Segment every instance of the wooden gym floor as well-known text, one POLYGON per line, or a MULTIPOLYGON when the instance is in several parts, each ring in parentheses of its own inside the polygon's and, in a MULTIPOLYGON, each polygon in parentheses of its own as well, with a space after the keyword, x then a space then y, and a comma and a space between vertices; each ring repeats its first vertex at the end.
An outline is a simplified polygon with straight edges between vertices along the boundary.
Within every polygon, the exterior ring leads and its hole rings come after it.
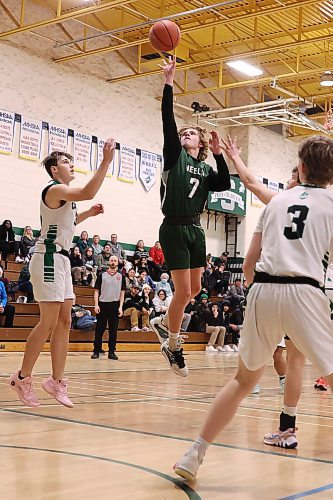
POLYGON ((7 375, 18 368, 22 353, 1 353, 0 400, 0 456, 1 500, 86 500, 94 498, 101 500, 136 500, 219 499, 246 500, 295 499, 309 496, 318 499, 333 499, 333 399, 331 394, 313 391, 313 381, 318 375, 310 364, 306 366, 302 399, 299 407, 298 426, 299 449, 285 451, 263 445, 262 438, 265 433, 276 429, 282 401, 276 374, 271 366, 266 369, 260 395, 246 397, 233 421, 209 450, 196 482, 187 484, 177 479, 172 470, 172 465, 197 435, 200 425, 215 394, 234 372, 237 360, 237 354, 206 354, 202 352, 190 352, 187 359, 191 372, 186 380, 172 374, 159 353, 129 353, 121 352, 117 362, 104 359, 92 361, 89 353, 71 353, 68 358, 67 371, 70 381, 70 395, 75 403, 74 409, 66 409, 47 396, 39 386, 43 376, 49 373, 50 361, 48 352, 42 354, 36 368, 37 391, 42 404, 38 409, 23 407, 7 385, 7 375))

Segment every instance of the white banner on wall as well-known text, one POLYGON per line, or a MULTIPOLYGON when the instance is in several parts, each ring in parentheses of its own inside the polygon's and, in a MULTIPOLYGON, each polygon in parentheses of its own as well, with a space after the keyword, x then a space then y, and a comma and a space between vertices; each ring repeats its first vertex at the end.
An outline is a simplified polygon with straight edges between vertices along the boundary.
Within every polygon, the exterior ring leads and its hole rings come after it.
POLYGON ((92 150, 92 135, 79 132, 74 132, 74 165, 76 170, 80 170, 84 172, 92 170, 91 160, 92 150))
POLYGON ((275 181, 271 180, 268 180, 268 189, 277 193, 279 192, 279 183, 275 181))
POLYGON ((11 154, 13 149, 14 128, 15 120, 15 113, 4 111, 6 110, 0 110, 0 153, 5 154, 11 154))
MULTIPOLYGON (((105 141, 102 139, 97 138, 97 146, 96 165, 96 169, 98 168, 101 163, 103 159, 103 149, 105 141)), ((111 177, 114 173, 114 159, 113 159, 109 166, 108 171, 109 172, 105 175, 108 177, 111 177)))
POLYGON ((136 180, 136 149, 129 146, 124 145, 120 145, 119 164, 119 168, 118 179, 122 181, 131 183, 136 180))
MULTIPOLYGON (((251 192, 251 205, 257 207, 261 208, 264 206, 263 204, 255 194, 251 192)), ((258 181, 263 184, 263 177, 259 176, 256 176, 258 181)))
POLYGON ((19 145, 19 156, 22 158, 34 161, 39 161, 40 157, 41 144, 42 130, 42 122, 33 120, 26 120, 22 115, 21 120, 21 125, 19 145))
POLYGON ((139 177, 144 187, 147 192, 153 187, 156 181, 157 165, 158 160, 158 156, 155 154, 147 151, 141 150, 140 166, 139 177))
POLYGON ((68 136, 68 129, 49 124, 49 136, 48 147, 49 155, 53 151, 58 151, 67 152, 68 136))

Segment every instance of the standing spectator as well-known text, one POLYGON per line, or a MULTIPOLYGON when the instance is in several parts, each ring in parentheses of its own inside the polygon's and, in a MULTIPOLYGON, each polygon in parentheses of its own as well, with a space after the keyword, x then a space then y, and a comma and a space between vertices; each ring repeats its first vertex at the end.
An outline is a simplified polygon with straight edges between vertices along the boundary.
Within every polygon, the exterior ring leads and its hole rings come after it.
POLYGON ((93 250, 91 247, 87 247, 82 256, 82 260, 85 270, 83 278, 83 284, 87 284, 90 285, 94 287, 95 286, 97 269, 95 256, 94 255, 93 250))
POLYGON ((165 261, 163 251, 161 245, 159 241, 156 241, 154 247, 152 247, 149 251, 149 255, 151 259, 149 262, 152 272, 155 281, 159 281, 161 273, 165 270, 165 261))
POLYGON ((146 269, 140 269, 139 272, 139 276, 137 280, 138 284, 141 287, 139 288, 143 288, 144 285, 147 284, 155 291, 156 285, 148 274, 146 269))
POLYGON ((32 255, 35 248, 36 241, 34 237, 33 236, 33 232, 31 227, 29 226, 25 226, 24 230, 23 235, 20 242, 20 249, 21 255, 25 262, 25 263, 29 262, 31 255, 32 255))
POLYGON ((171 299, 173 295, 170 283, 169 282, 169 275, 166 273, 162 273, 161 276, 160 281, 156 283, 156 293, 158 293, 162 288, 166 293, 167 297, 171 297, 171 299))
POLYGON ((223 324, 223 319, 221 316, 218 305, 217 303, 212 303, 210 310, 206 312, 205 318, 206 322, 206 333, 210 334, 210 337, 206 350, 208 352, 224 351, 223 347, 226 332, 226 328, 223 324), (217 348, 214 347, 217 342, 217 348))
POLYGON ((0 315, 4 315, 5 317, 4 327, 9 328, 13 327, 13 324, 15 312, 15 307, 13 306, 8 304, 7 299, 7 295, 4 284, 1 280, 0 282, 0 315))
POLYGON ((127 256, 125 251, 120 243, 118 243, 117 238, 117 234, 111 234, 111 253, 116 256, 118 257, 119 266, 120 268, 124 266, 127 259, 127 256))
POLYGON ((129 269, 126 276, 125 275, 126 289, 128 291, 130 291, 131 286, 134 284, 138 286, 135 270, 136 269, 133 268, 129 269))
POLYGON ((76 245, 79 249, 82 256, 83 255, 85 250, 90 246, 88 235, 87 231, 82 231, 79 239, 76 244, 76 245))
POLYGON ((109 339, 108 343, 109 347, 108 359, 117 360, 118 356, 115 354, 116 346, 119 317, 123 316, 123 307, 126 285, 124 276, 118 270, 118 258, 112 255, 109 259, 109 266, 108 270, 100 274, 97 279, 95 286, 94 300, 95 302, 95 312, 97 315, 97 320, 95 333, 94 350, 91 359, 98 359, 102 348, 102 339, 108 322, 109 335, 109 339))
POLYGON ((15 262, 20 263, 24 261, 19 255, 19 242, 15 240, 15 234, 13 230, 11 220, 4 220, 0 228, 0 252, 2 255, 2 260, 6 260, 9 254, 14 254, 16 258, 15 257, 15 262))
POLYGON ((148 261, 149 256, 149 252, 145 250, 144 245, 144 241, 139 239, 136 245, 136 249, 134 253, 133 260, 134 258, 134 264, 137 265, 141 257, 146 257, 148 261))
POLYGON ((100 244, 100 239, 99 235, 94 235, 93 237, 93 241, 91 245, 92 249, 93 247, 94 255, 96 256, 102 253, 103 249, 103 248, 100 244))
POLYGON ((20 273, 18 281, 19 290, 25 292, 27 292, 27 302, 29 303, 34 302, 33 287, 33 286, 30 280, 30 276, 29 267, 28 265, 24 265, 20 273))
POLYGON ((131 331, 136 332, 140 330, 138 326, 138 321, 140 316, 142 316, 142 328, 149 327, 149 305, 144 301, 143 297, 139 295, 139 287, 137 284, 133 283, 129 292, 126 292, 125 296, 124 307, 123 305, 124 313, 124 317, 130 316, 131 324, 131 331))
POLYGON ((104 271, 108 269, 109 265, 109 260, 111 256, 111 245, 108 243, 106 243, 103 250, 96 258, 96 264, 98 267, 98 273, 102 271, 104 271))
POLYGON ((75 285, 81 285, 82 276, 84 271, 83 262, 81 254, 79 248, 76 246, 73 250, 72 254, 70 256, 71 272, 73 279, 74 286, 75 285))

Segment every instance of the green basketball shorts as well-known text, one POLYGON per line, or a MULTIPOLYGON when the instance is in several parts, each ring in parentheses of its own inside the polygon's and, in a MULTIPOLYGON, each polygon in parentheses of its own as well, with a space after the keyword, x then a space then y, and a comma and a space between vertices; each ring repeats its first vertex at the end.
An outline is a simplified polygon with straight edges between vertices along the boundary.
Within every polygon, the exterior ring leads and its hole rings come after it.
POLYGON ((159 233, 159 239, 164 253, 166 264, 169 270, 195 269, 206 265, 206 249, 205 234, 203 229, 201 226, 193 225, 170 225, 163 223, 160 228, 159 233))

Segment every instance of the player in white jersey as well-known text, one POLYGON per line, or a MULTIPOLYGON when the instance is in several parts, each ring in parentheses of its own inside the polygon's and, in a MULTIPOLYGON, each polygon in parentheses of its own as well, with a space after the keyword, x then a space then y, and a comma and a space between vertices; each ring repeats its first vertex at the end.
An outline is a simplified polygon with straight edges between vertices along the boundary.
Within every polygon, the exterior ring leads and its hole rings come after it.
POLYGON ((74 407, 67 394, 67 385, 64 372, 67 353, 71 320, 71 310, 74 297, 69 256, 76 225, 88 218, 103 213, 103 206, 98 204, 83 212, 77 214, 76 201, 92 200, 102 184, 114 155, 115 143, 113 139, 108 139, 105 143, 103 151, 103 159, 100 166, 85 186, 72 188, 68 186, 74 178, 74 168, 72 156, 65 152, 53 151, 43 162, 46 170, 52 179, 42 193, 40 205, 41 223, 41 233, 30 263, 31 280, 33 285, 35 298, 39 304, 40 320, 28 337, 21 369, 11 376, 9 380, 10 385, 17 393, 20 399, 25 405, 33 407, 40 406, 32 384, 32 370, 45 343, 49 337, 52 365, 52 375, 42 383, 43 389, 60 403, 68 407, 74 407))
POLYGON ((323 291, 327 266, 333 255, 333 195, 326 187, 333 184, 333 140, 316 135, 307 139, 300 145, 298 169, 301 185, 286 191, 273 198, 263 211, 253 237, 243 265, 245 277, 251 286, 247 298, 247 312, 242 332, 242 341, 239 353, 238 369, 234 378, 226 384, 214 401, 199 436, 191 447, 174 467, 176 473, 187 479, 194 479, 208 447, 217 435, 231 420, 240 404, 259 380, 282 335, 288 335, 298 349, 316 365, 326 377, 331 388, 333 387, 333 324, 331 318, 330 301, 323 291), (313 331, 319 331, 315 343, 313 339, 313 331))

